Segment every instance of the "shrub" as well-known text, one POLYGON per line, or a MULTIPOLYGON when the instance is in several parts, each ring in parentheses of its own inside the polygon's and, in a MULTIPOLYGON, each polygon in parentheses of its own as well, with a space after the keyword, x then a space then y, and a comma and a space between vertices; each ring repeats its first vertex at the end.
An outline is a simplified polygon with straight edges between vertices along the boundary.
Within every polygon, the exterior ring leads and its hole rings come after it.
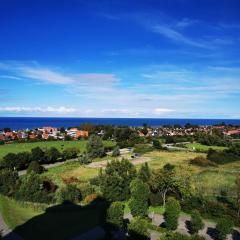
POLYGON ((116 147, 115 147, 112 153, 112 157, 115 157, 120 156, 120 150, 118 146, 116 147))
POLYGON ((1 169, 0 172, 0 193, 4 195, 11 196, 15 191, 17 183, 18 177, 18 173, 9 169, 1 169))
POLYGON ((161 150, 161 145, 159 141, 160 140, 154 139, 153 140, 153 146, 154 148, 159 150, 160 148, 161 150))
POLYGON ((67 202, 71 202, 76 203, 80 201, 81 199, 81 193, 79 189, 74 185, 70 184, 71 185, 68 185, 64 188, 60 189, 60 190, 57 197, 58 198, 57 200, 62 203, 67 202))
POLYGON ((136 217, 132 219, 132 220, 128 225, 128 229, 129 239, 136 240, 136 239, 140 240, 144 240, 149 239, 148 226, 148 222, 146 220, 139 217, 136 217))
POLYGON ((86 154, 84 154, 80 156, 79 159, 80 164, 84 165, 90 163, 91 161, 86 154))
POLYGON ((120 202, 113 202, 110 206, 107 211, 107 222, 113 226, 114 227, 118 228, 122 228, 123 226, 123 222, 124 208, 124 204, 120 202))
POLYGON ((88 195, 84 198, 84 202, 85 204, 89 204, 98 199, 98 195, 95 193, 88 195))
POLYGON ((44 169, 44 167, 43 167, 36 161, 32 161, 29 165, 27 169, 27 173, 34 172, 34 173, 39 174, 43 173, 44 169))
POLYGON ((94 187, 90 184, 88 183, 81 183, 79 186, 79 190, 80 188, 82 198, 84 198, 89 195, 93 194, 95 191, 94 187))
POLYGON ((218 165, 216 163, 209 160, 201 156, 198 156, 194 158, 195 159, 190 160, 190 164, 195 165, 202 167, 207 167, 209 166, 212 167, 210 166, 214 167, 218 165))
POLYGON ((235 153, 227 151, 224 151, 218 152, 210 149, 208 152, 207 158, 211 161, 217 164, 223 164, 232 162, 237 161, 239 161, 240 160, 240 156, 236 155, 235 153))
POLYGON ((163 204, 162 198, 160 194, 158 193, 150 192, 149 197, 149 199, 150 205, 154 207, 155 206, 159 206, 163 204))
POLYGON ((174 198, 173 197, 169 197, 167 202, 166 204, 165 217, 165 221, 167 229, 172 230, 176 230, 178 225, 178 219, 181 209, 179 202, 174 198))
POLYGON ((138 178, 144 182, 148 182, 150 179, 151 175, 151 171, 148 165, 148 163, 146 163, 142 165, 141 166, 138 172, 138 178))
POLYGON ((217 229, 219 239, 224 240, 226 239, 227 234, 230 234, 232 230, 233 226, 233 222, 230 219, 222 218, 220 219, 219 219, 216 226, 216 231, 217 229))
POLYGON ((141 154, 141 155, 152 151, 153 149, 150 145, 146 144, 135 144, 134 149, 134 153, 137 154, 141 154))
POLYGON ((129 202, 129 206, 131 210, 132 215, 135 216, 139 216, 143 217, 147 215, 148 209, 148 204, 149 188, 147 184, 138 179, 132 181, 130 186, 131 190, 131 197, 129 202))
POLYGON ((199 211, 195 210, 194 210, 191 215, 191 232, 194 233, 198 233, 198 231, 204 228, 204 224, 203 222, 200 214, 199 211))
POLYGON ((68 148, 63 151, 62 155, 63 159, 67 160, 68 159, 78 158, 77 157, 80 151, 79 150, 79 149, 72 147, 74 148, 68 148))

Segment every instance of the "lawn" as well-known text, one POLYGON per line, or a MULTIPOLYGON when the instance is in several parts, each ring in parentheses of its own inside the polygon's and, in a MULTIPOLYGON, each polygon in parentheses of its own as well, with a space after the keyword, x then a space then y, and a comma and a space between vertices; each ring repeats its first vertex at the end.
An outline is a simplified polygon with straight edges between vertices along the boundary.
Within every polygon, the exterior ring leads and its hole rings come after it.
POLYGON ((210 148, 216 150, 216 151, 220 151, 226 149, 226 147, 218 146, 209 146, 198 143, 191 143, 184 145, 189 149, 194 150, 192 149, 203 151, 208 151, 210 148))
POLYGON ((20 203, 1 196, 0 199, 0 209, 4 219, 7 224, 18 234, 25 240, 30 240, 34 239, 38 240, 47 239, 70 239, 83 233, 101 224, 101 220, 103 219, 103 215, 105 210, 105 204, 99 204, 91 205, 83 207, 79 205, 71 204, 65 204, 53 206, 46 209, 46 211, 36 211, 29 207, 22 207, 20 203))
MULTIPOLYGON (((31 151, 31 149, 35 147, 39 147, 43 149, 52 147, 56 147, 59 151, 63 151, 64 149, 69 148, 75 147, 79 149, 82 153, 85 150, 87 142, 87 140, 81 140, 77 141, 45 141, 26 143, 14 143, 10 144, 0 145, 0 159, 6 155, 8 153, 17 153, 25 151, 31 151)), ((111 141, 104 141, 104 145, 107 146, 114 146, 115 144, 115 142, 111 141)))
POLYGON ((42 213, 42 211, 38 210, 34 210, 33 208, 27 207, 23 207, 19 202, 10 199, 1 195, 0 196, 0 211, 3 218, 6 224, 12 229, 24 223, 35 216, 36 216, 42 213))

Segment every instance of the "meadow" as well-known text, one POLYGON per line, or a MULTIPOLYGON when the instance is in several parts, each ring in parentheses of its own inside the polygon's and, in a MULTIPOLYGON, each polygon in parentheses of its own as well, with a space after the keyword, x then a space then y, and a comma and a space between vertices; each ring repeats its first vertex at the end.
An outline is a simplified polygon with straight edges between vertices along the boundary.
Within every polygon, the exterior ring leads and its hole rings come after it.
MULTIPOLYGON (((17 153, 27 151, 27 152, 31 151, 32 148, 39 147, 43 149, 54 147, 58 149, 60 151, 62 151, 67 148, 77 148, 82 152, 86 149, 87 140, 71 141, 65 141, 59 140, 57 141, 46 141, 32 142, 20 143, 16 143, 0 145, 0 159, 4 157, 6 154, 11 153, 17 153)), ((115 145, 115 142, 111 141, 104 141, 105 146, 111 146, 115 145)))
POLYGON ((193 150, 193 149, 201 151, 208 151, 210 148, 216 150, 216 151, 220 151, 226 149, 226 147, 218 146, 209 146, 198 143, 191 143, 184 145, 189 149, 193 150))

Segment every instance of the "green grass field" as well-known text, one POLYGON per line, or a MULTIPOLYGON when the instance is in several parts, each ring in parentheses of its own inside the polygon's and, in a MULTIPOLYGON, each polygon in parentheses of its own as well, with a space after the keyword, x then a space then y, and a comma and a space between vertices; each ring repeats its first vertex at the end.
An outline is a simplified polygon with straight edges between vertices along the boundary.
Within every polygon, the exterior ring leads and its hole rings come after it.
POLYGON ((191 144, 186 144, 186 146, 187 148, 192 150, 193 149, 203 151, 208 151, 210 148, 215 150, 220 151, 226 149, 226 147, 216 146, 209 146, 198 143, 189 143, 191 144))
MULTIPOLYGON (((16 143, 10 144, 0 145, 0 159, 9 153, 17 153, 25 151, 31 151, 31 149, 35 147, 39 147, 43 149, 52 147, 56 147, 59 151, 63 151, 64 149, 69 148, 75 147, 79 149, 82 153, 85 150, 87 141, 85 140, 80 140, 78 141, 46 141, 27 143, 16 143)), ((115 142, 111 141, 104 141, 105 146, 114 146, 115 144, 115 142)))

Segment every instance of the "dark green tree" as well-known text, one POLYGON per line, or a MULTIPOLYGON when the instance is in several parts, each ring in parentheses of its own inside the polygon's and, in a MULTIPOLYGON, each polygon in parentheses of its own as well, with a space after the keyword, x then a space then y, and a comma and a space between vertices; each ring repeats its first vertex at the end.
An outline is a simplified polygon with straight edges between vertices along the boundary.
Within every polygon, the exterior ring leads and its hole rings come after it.
POLYGON ((106 199, 110 201, 121 201, 126 200, 129 198, 130 194, 130 184, 132 180, 136 177, 136 170, 133 164, 131 163, 127 160, 123 159, 122 161, 114 160, 108 163, 105 170, 104 171, 100 171, 99 180, 100 178, 100 187, 103 194, 106 199))
POLYGON ((204 228, 204 224, 200 214, 198 210, 194 210, 191 215, 191 232, 195 234, 196 233, 198 233, 198 231, 203 229, 204 228))
POLYGON ((69 202, 76 203, 80 201, 82 197, 81 196, 81 192, 75 185, 71 184, 68 185, 64 188, 60 190, 60 202, 69 202))
POLYGON ((3 160, 1 160, 1 167, 6 168, 12 169, 12 170, 16 169, 17 162, 17 158, 16 154, 12 153, 9 153, 3 157, 3 160))
POLYGON ((123 226, 124 208, 124 204, 121 202, 112 202, 110 206, 107 211, 107 222, 117 228, 122 228, 123 226))
POLYGON ((218 220, 216 227, 217 233, 218 231, 218 236, 220 240, 225 240, 227 235, 231 233, 233 228, 233 223, 231 219, 223 218, 222 218, 218 220))
POLYGON ((139 217, 134 217, 128 225, 128 230, 129 238, 127 239, 136 240, 146 240, 150 239, 149 236, 148 228, 148 224, 146 220, 139 217))
POLYGON ((132 181, 130 186, 131 190, 131 197, 129 201, 129 206, 131 210, 132 215, 134 216, 138 216, 143 217, 147 215, 148 211, 148 203, 149 193, 150 193, 148 184, 147 184, 143 182, 139 179, 136 179, 132 181))
POLYGON ((160 148, 161 150, 161 145, 159 141, 160 140, 154 139, 153 142, 153 146, 154 148, 159 150, 160 148))
POLYGON ((50 148, 45 151, 45 155, 46 159, 45 158, 46 163, 49 163, 56 162, 61 155, 59 151, 54 147, 52 147, 50 148))
POLYGON ((165 222, 167 229, 172 230, 176 230, 178 225, 178 219, 181 209, 179 202, 174 198, 173 197, 169 197, 167 203, 166 202, 165 217, 165 222))
POLYGON ((34 173, 39 174, 43 173, 44 169, 44 167, 43 167, 36 161, 32 161, 29 165, 27 169, 27 173, 34 172, 34 173))
POLYGON ((0 193, 4 195, 11 196, 14 192, 16 189, 18 178, 18 173, 15 171, 10 170, 12 169, 1 169, 0 172, 0 193))
POLYGON ((29 164, 30 163, 31 155, 29 152, 23 152, 16 154, 16 162, 15 166, 17 170, 21 170, 26 169, 26 168, 29 164))
POLYGON ((102 141, 101 137, 95 135, 91 135, 88 142, 86 147, 87 151, 88 157, 91 158, 103 157, 105 154, 104 146, 102 141))
POLYGON ((151 176, 151 171, 148 165, 148 163, 144 163, 143 166, 142 164, 138 172, 138 178, 144 182, 148 182, 150 180, 151 176))
POLYGON ((79 153, 80 152, 78 148, 74 148, 75 147, 71 148, 68 148, 64 150, 62 154, 62 158, 66 160, 69 159, 77 158, 79 153))
POLYGON ((120 150, 118 146, 117 146, 113 149, 112 153, 112 157, 115 157, 120 156, 120 150))
POLYGON ((36 161, 40 163, 43 163, 45 160, 45 154, 43 150, 39 147, 36 147, 32 149, 31 152, 31 159, 32 161, 36 161))

